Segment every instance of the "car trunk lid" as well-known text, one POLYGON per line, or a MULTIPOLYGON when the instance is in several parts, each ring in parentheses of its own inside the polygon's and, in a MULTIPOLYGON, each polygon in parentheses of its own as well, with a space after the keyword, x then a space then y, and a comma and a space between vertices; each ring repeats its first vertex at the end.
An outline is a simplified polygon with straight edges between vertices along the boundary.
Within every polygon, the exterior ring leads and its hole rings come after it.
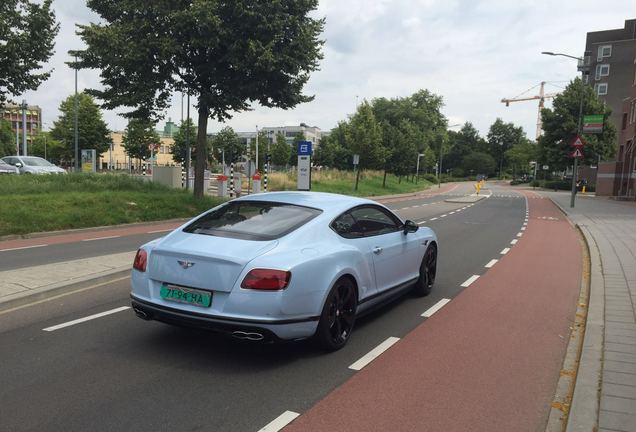
POLYGON ((167 237, 151 252, 148 267, 149 277, 157 281, 196 288, 227 292, 231 291, 238 277, 248 262, 276 247, 279 241, 256 241, 177 232, 167 237))

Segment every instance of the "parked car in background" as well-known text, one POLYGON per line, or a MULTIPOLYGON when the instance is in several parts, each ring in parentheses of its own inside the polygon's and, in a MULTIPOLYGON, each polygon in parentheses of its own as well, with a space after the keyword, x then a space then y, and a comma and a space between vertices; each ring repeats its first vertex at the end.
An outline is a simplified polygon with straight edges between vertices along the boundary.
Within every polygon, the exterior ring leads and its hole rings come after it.
POLYGON ((56 174, 67 173, 63 168, 57 166, 42 158, 33 156, 7 156, 1 159, 12 166, 18 168, 20 174, 50 174, 54 173, 56 174))
POLYGON ((434 232, 409 220, 404 221, 386 207, 371 200, 334 194, 307 192, 274 192, 246 196, 223 204, 197 217, 164 237, 145 244, 137 251, 132 272, 132 306, 137 315, 143 319, 218 330, 239 339, 258 340, 297 340, 313 337, 326 350, 336 350, 345 345, 350 336, 356 317, 410 289, 422 297, 430 292, 436 276, 437 240, 434 232))
POLYGON ((0 159, 0 175, 5 174, 19 174, 19 170, 18 168, 7 163, 0 159))

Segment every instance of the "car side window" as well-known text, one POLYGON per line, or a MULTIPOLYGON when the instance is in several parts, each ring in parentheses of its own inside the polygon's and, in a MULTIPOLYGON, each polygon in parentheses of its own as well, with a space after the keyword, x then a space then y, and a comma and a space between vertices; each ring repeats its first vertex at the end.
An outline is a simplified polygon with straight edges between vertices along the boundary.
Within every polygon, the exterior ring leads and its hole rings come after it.
POLYGON ((15 165, 16 161, 14 159, 16 158, 8 157, 3 159, 5 160, 4 161, 9 164, 11 165, 15 165))
POLYGON ((401 227, 400 221, 384 209, 380 207, 370 206, 362 206, 351 210, 335 219, 331 226, 338 234, 346 238, 355 238, 379 235, 391 232, 399 231, 401 227))

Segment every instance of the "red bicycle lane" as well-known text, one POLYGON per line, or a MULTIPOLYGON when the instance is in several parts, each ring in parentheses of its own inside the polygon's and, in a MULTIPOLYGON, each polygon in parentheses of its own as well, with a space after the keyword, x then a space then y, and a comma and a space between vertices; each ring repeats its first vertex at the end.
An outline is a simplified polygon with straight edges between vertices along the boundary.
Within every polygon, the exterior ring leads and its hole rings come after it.
POLYGON ((554 205, 549 200, 528 200, 530 208, 527 228, 514 246, 489 270, 440 310, 375 360, 289 425, 284 431, 329 431, 338 430, 361 431, 537 431, 545 428, 575 314, 580 287, 582 267, 581 244, 574 229, 554 205))

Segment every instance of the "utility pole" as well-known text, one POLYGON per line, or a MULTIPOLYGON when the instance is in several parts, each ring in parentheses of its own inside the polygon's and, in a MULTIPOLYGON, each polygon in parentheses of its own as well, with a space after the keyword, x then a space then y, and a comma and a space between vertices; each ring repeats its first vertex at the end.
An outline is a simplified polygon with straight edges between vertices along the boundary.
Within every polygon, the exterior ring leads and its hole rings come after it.
POLYGON ((74 109, 74 149, 75 171, 79 173, 79 161, 78 138, 78 86, 77 79, 78 75, 77 66, 77 55, 75 55, 75 62, 74 66, 75 72, 75 86, 74 109))
POLYGON ((27 128, 26 121, 26 111, 28 106, 26 102, 26 100, 23 100, 21 105, 22 113, 22 136, 23 152, 23 156, 27 156, 28 155, 27 150, 27 136, 26 132, 27 128))
POLYGON ((187 191, 189 189, 190 169, 190 162, 191 152, 189 138, 190 109, 190 97, 188 91, 187 98, 187 106, 186 110, 187 112, 186 127, 185 138, 186 144, 185 165, 186 171, 185 175, 186 183, 185 187, 187 191))

